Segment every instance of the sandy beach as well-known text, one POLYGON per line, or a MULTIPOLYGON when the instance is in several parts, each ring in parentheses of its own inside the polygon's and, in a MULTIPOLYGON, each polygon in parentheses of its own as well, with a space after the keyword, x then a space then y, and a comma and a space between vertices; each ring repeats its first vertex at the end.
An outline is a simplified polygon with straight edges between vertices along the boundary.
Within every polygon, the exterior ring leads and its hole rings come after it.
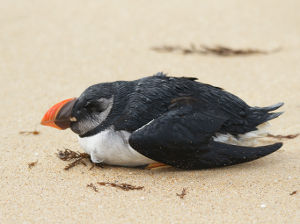
MULTIPOLYGON (((61 131, 39 125, 40 121, 49 107, 63 99, 79 96, 88 86, 96 83, 136 79, 162 71, 175 76, 197 77, 199 81, 221 87, 237 95, 253 106, 267 106, 281 101, 286 103, 281 110, 285 114, 271 122, 270 133, 286 135, 300 133, 300 16, 299 12, 300 2, 295 0, 211 1, 178 1, 85 1, 81 0, 51 1, 2 1, 0 5, 0 90, 1 97, 0 150, 0 223, 214 223, 300 223, 300 137, 283 141, 284 145, 280 150, 259 160, 226 168, 192 171, 184 171, 173 168, 152 170, 116 167, 94 168, 82 164, 65 171, 67 163, 57 158, 57 151, 66 148, 82 152, 75 134, 69 130, 61 131), (163 53, 154 51, 150 48, 167 45, 190 47, 190 44, 212 46, 220 44, 234 48, 252 48, 266 50, 281 49, 269 54, 224 57, 213 55, 185 54, 178 52, 163 53), (108 181, 143 186, 142 190, 125 191, 107 186, 100 186, 95 183, 108 181), (19 133, 19 131, 40 131, 38 135, 19 133), (94 182, 98 192, 86 186, 94 182), (184 187, 187 194, 182 198, 176 195, 181 193, 184 187), (37 161, 30 169, 28 164, 37 161)), ((278 141, 270 138, 268 143, 278 141)))

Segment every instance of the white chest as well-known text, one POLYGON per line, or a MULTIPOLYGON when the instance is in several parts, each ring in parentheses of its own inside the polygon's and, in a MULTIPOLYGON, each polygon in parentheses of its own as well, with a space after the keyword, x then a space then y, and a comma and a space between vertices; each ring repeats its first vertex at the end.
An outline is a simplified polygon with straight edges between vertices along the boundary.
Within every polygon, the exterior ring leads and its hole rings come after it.
POLYGON ((79 136, 79 142, 81 146, 85 151, 86 153, 90 154, 92 161, 96 163, 101 163, 101 162, 112 165, 131 166, 136 166, 149 164, 156 162, 139 153, 130 147, 128 143, 128 138, 129 140, 130 133, 123 131, 117 131, 117 132, 110 128, 99 133, 93 136, 81 138, 79 136))

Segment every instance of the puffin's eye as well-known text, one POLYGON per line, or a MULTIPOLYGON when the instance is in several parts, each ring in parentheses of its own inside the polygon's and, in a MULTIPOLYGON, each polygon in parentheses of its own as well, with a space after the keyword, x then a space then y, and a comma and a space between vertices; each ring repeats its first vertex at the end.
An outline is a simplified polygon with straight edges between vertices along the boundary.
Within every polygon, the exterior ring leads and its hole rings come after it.
POLYGON ((104 111, 107 107, 107 105, 100 100, 96 100, 98 101, 91 101, 87 102, 87 105, 86 103, 85 107, 89 112, 95 112, 100 113, 104 111))

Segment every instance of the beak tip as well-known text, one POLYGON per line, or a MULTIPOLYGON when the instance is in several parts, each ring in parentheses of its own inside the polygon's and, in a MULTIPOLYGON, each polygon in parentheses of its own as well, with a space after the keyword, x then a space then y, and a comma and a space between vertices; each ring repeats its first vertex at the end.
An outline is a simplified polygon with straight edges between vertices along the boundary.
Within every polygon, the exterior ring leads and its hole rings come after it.
MULTIPOLYGON (((76 102, 75 101, 76 98, 72 98, 65 100, 56 104, 49 109, 45 114, 40 123, 42 125, 56 128, 60 130, 64 130, 64 129, 68 128, 68 127, 67 123, 68 123, 69 125, 69 120, 68 122, 64 121, 65 122, 61 122, 59 118, 57 118, 57 116, 60 111, 64 106, 72 101, 76 102), (60 123, 57 123, 58 122, 60 123)), ((70 105, 73 106, 73 105, 74 104, 70 105)))

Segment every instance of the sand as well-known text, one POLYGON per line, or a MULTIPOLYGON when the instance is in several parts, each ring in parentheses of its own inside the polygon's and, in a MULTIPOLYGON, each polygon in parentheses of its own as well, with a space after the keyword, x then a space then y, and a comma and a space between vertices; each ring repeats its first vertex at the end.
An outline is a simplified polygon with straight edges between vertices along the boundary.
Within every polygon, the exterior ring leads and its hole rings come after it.
POLYGON ((277 152, 259 160, 226 168, 194 171, 181 171, 173 168, 148 171, 130 168, 110 167, 93 169, 80 165, 67 171, 63 170, 66 163, 56 158, 57 149, 69 148, 81 152, 76 135, 69 130, 62 131, 40 126, 39 122, 46 110, 53 104, 61 100, 78 95, 88 86, 95 83, 120 80, 131 80, 163 71, 176 76, 195 76, 201 81, 222 87, 246 100, 250 105, 265 106, 284 101, 284 115, 273 121, 270 131, 274 134, 288 134, 300 132, 300 90, 300 28, 299 1, 280 0, 226 1, 82 1, 2 1, 0 5, 0 67, 1 119, 0 130, 1 142, 0 171, 1 175, 0 190, 0 223, 289 223, 300 223, 300 163, 299 138, 284 141, 284 147, 277 152), (237 48, 248 48, 271 49, 282 46, 281 52, 265 55, 227 57, 192 55, 183 55, 179 53, 158 53, 149 49, 154 46, 171 45, 189 46, 190 43, 212 45, 221 44, 237 48), (85 185, 99 181, 123 182, 144 187, 141 191, 125 191, 99 185, 97 193, 85 185), (18 131, 35 130, 40 131, 40 135, 20 135, 18 131), (182 199, 175 194, 187 189, 187 195, 182 199), (30 170, 27 163, 38 161, 30 170), (289 195, 294 191, 299 191, 293 195, 289 195))

